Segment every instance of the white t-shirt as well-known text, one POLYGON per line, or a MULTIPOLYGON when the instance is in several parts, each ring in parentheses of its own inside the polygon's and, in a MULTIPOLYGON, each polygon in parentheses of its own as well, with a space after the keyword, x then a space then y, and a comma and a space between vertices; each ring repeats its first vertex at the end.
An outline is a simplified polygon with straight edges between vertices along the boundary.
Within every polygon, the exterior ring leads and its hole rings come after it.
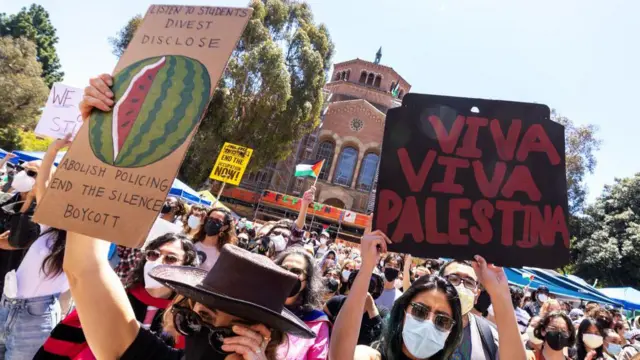
POLYGON ((214 265, 216 263, 220 253, 216 246, 210 246, 204 245, 201 241, 195 244, 195 249, 199 252, 205 252, 206 258, 204 262, 200 264, 199 268, 209 271, 214 265))
MULTIPOLYGON (((42 265, 44 260, 51 252, 51 247, 57 235, 57 231, 52 231, 40 236, 29 248, 21 263, 16 271, 17 289, 17 294, 16 298, 32 298, 57 294, 65 292, 69 289, 68 281, 66 276, 63 272, 56 276, 48 277, 42 272, 42 265)), ((49 227, 41 225, 41 233, 45 233, 49 227)))

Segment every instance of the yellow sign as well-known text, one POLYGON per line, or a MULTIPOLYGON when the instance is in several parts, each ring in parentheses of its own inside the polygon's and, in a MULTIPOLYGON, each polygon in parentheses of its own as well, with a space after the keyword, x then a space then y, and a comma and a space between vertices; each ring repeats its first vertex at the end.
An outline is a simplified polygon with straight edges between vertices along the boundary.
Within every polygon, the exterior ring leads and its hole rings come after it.
POLYGON ((227 183, 235 186, 239 185, 243 175, 251 157, 253 150, 249 148, 229 143, 225 143, 219 155, 210 175, 211 179, 227 183))

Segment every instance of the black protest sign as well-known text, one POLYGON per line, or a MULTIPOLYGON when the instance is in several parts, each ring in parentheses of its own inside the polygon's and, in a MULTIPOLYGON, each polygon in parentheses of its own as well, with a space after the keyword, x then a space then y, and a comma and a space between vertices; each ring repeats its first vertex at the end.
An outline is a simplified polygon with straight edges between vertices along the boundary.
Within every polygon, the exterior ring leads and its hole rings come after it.
POLYGON ((373 227, 383 231, 393 240, 389 250, 428 258, 447 257, 459 259, 472 259, 474 255, 481 255, 490 262, 505 266, 534 266, 548 268, 560 267, 569 261, 569 242, 565 162, 564 127, 549 119, 550 111, 546 105, 489 100, 410 94, 404 97, 402 106, 388 111, 385 125, 373 227))

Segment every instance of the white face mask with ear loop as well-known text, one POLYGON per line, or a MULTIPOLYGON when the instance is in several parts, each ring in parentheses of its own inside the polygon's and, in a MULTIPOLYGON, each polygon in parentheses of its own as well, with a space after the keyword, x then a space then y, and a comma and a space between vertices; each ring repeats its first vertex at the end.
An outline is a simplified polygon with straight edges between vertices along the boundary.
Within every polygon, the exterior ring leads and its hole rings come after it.
POLYGON ((145 288, 148 289, 155 289, 164 288, 165 286, 157 281, 158 280, 153 279, 149 274, 154 268, 162 264, 147 261, 144 266, 143 272, 144 274, 144 278, 145 288))
POLYGON ((22 193, 31 191, 35 185, 36 181, 35 178, 31 177, 27 174, 25 170, 22 170, 15 175, 10 186, 18 192, 22 193))

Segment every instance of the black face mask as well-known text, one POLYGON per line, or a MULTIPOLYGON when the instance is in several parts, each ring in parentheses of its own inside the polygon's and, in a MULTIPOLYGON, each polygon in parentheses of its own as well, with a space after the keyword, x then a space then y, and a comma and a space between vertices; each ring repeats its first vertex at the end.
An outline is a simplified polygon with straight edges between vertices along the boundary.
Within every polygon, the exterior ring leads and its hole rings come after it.
POLYGON ((559 351, 568 346, 569 337, 564 335, 562 332, 556 331, 548 331, 545 336, 545 340, 548 345, 555 351, 559 351))
POLYGON ((220 340, 212 341, 215 348, 210 344, 209 337, 209 329, 203 328, 204 329, 189 336, 185 336, 185 355, 184 359, 189 360, 222 360, 231 354, 221 350, 222 342, 222 337, 213 337, 220 340))
POLYGON ((390 268, 388 267, 384 269, 384 272, 385 278, 388 282, 392 282, 394 281, 398 278, 399 272, 399 270, 394 268, 390 268))
POLYGON ((161 211, 162 214, 166 214, 170 213, 173 208, 170 204, 166 203, 165 203, 162 208, 161 211))
POLYGON ((210 218, 209 217, 206 221, 205 226, 205 232, 207 236, 214 236, 219 235, 223 226, 223 223, 218 220, 214 220, 210 218))

